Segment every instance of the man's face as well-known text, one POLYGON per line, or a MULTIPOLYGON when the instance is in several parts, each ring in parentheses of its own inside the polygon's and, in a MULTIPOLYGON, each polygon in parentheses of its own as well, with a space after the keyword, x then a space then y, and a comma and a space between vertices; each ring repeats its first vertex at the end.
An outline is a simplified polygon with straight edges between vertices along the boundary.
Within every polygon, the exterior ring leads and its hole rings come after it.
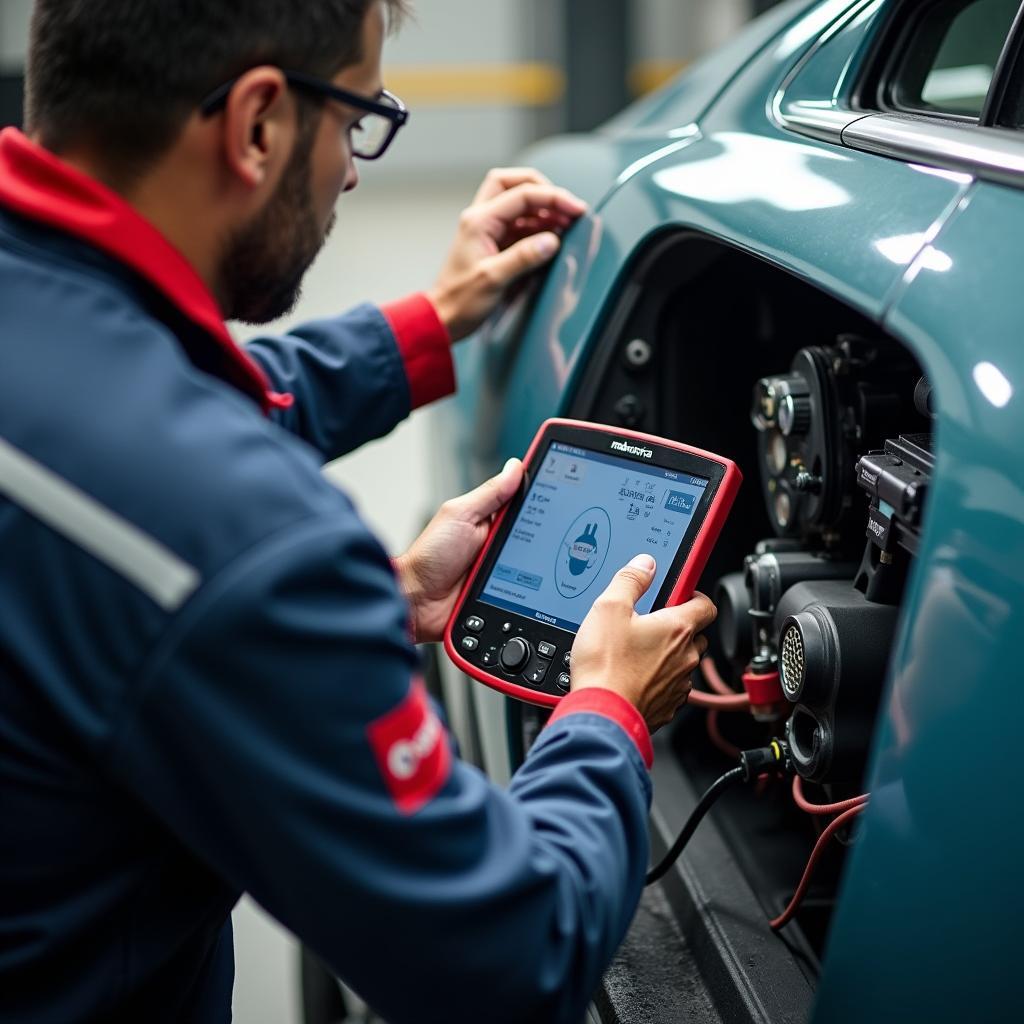
MULTIPOLYGON (((335 221, 335 206, 340 192, 352 190, 359 181, 351 150, 350 132, 363 112, 328 99, 320 109, 306 111, 289 161, 275 191, 262 210, 230 240, 226 248, 221 275, 226 302, 225 317, 254 324, 267 323, 291 311, 300 297, 302 280, 321 249, 335 221)), ((334 85, 374 99, 382 88, 381 56, 385 27, 384 9, 379 2, 369 8, 363 27, 363 57, 357 64, 350 65, 333 78, 334 85)))

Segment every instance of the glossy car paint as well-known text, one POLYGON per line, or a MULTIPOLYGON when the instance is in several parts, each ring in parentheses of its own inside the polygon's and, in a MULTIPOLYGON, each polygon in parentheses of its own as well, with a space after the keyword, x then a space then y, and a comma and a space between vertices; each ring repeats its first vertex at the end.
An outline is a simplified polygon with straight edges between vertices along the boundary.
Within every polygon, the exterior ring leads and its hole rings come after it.
MULTIPOLYGON (((887 2, 787 3, 670 89, 617 118, 605 133, 547 143, 527 158, 593 203, 593 212, 568 235, 560 258, 538 290, 520 295, 460 356, 461 395, 447 409, 448 442, 461 454, 459 486, 469 486, 525 449, 541 420, 564 412, 633 256, 664 231, 693 229, 756 255, 812 283, 879 323, 913 351, 935 385, 941 412, 937 469, 876 738, 870 778, 873 796, 846 874, 823 968, 815 1020, 831 1024, 870 1020, 998 1020, 1015 1018, 1014 936, 1021 900, 1015 885, 1024 839, 1013 757, 1024 711, 1018 646, 1024 639, 1024 351, 1021 289, 1024 192, 956 173, 879 157, 793 134, 774 115, 782 96, 837 110, 847 103, 857 70, 887 2)), ((506 776, 501 702, 473 693, 492 772, 506 776)))
POLYGON ((1014 770, 1024 708, 1019 651, 1024 635, 1024 352, 1021 341, 1024 323, 1018 278, 1024 234, 1024 192, 979 182, 935 239, 908 268, 901 293, 887 317, 887 326, 917 353, 936 387, 940 409, 936 473, 918 566, 906 604, 903 634, 893 661, 887 707, 879 725, 872 777, 873 801, 847 871, 820 987, 818 1021, 905 1019, 997 1021, 1015 1019, 1020 998, 1015 949, 1022 902, 1018 887, 1024 832, 1014 770))

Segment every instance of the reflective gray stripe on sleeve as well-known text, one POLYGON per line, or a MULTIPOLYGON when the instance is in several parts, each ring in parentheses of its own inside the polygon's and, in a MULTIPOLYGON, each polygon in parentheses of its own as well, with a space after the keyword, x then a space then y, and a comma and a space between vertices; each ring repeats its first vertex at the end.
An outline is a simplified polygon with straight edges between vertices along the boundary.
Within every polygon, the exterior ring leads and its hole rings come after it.
POLYGON ((159 542, 0 437, 0 493, 70 541, 82 548, 140 589, 168 613, 177 610, 199 586, 201 579, 197 570, 183 561, 159 542))

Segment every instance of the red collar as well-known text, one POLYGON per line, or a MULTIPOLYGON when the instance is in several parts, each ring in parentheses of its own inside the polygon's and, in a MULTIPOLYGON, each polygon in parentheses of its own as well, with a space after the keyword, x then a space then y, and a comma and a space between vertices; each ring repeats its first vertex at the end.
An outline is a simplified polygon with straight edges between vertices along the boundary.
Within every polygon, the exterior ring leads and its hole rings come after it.
POLYGON ((227 361, 231 382, 258 401, 264 411, 292 406, 294 396, 272 392, 263 370, 231 339, 216 301, 192 266, 170 242, 117 194, 62 161, 12 127, 0 132, 0 204, 23 216, 82 239, 128 266, 152 285, 218 345, 227 361))

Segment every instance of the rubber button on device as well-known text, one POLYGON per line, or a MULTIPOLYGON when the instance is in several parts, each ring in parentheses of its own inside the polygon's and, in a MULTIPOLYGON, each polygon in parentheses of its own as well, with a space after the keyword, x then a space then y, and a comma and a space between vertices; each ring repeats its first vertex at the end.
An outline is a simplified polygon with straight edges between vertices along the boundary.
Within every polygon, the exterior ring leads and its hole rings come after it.
POLYGON ((568 692, 570 688, 570 677, 568 673, 560 673, 557 678, 556 684, 559 690, 563 692, 568 692))
POLYGON ((513 627, 511 622, 504 622, 501 627, 502 633, 507 634, 511 632, 513 627))
POLYGON ((551 643, 542 641, 538 643, 538 653, 541 657, 548 658, 553 658, 556 653, 557 649, 555 645, 551 643))
POLYGON ((531 683, 537 685, 543 682, 545 676, 549 666, 548 662, 539 658, 535 658, 527 668, 524 673, 525 678, 531 683))
POLYGON ((517 672, 528 662, 531 652, 529 644, 523 638, 515 637, 507 642, 502 649, 500 655, 500 663, 502 668, 509 672, 517 672))
POLYGON ((571 661, 571 651, 567 651, 563 657, 563 665, 567 668, 569 668, 571 661))
POLYGON ((485 625, 485 621, 479 616, 474 615, 467 618, 464 624, 465 629, 475 633, 478 633, 482 631, 485 625))
POLYGON ((466 651, 469 652, 475 651, 479 645, 479 641, 477 637, 471 636, 464 636, 461 641, 461 648, 466 651))
POLYGON ((488 649, 481 653, 480 660, 481 664, 485 666, 490 666, 495 664, 497 660, 497 655, 495 651, 488 649))

